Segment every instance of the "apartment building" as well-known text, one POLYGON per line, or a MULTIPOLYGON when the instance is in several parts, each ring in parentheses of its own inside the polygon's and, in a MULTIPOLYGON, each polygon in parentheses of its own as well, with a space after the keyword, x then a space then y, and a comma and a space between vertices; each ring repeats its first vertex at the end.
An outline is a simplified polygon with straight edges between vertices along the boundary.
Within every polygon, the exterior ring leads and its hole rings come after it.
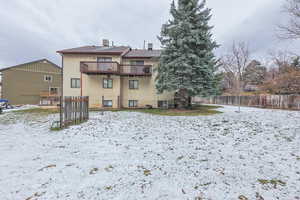
POLYGON ((1 98, 9 100, 9 103, 15 105, 25 104, 42 105, 57 105, 59 101, 61 86, 61 82, 62 78, 61 73, 61 68, 47 59, 38 60, 9 67, 0 69, 1 77, 1 98))
POLYGON ((157 74, 155 69, 158 65, 161 51, 153 49, 153 44, 148 44, 148 49, 132 49, 126 46, 110 46, 109 40, 103 40, 102 46, 86 46, 58 51, 62 57, 63 75, 63 96, 89 96, 90 102, 90 107, 113 108, 141 108, 149 106, 156 107, 162 106, 174 98, 174 93, 169 93, 157 94, 155 87, 155 78, 157 74))

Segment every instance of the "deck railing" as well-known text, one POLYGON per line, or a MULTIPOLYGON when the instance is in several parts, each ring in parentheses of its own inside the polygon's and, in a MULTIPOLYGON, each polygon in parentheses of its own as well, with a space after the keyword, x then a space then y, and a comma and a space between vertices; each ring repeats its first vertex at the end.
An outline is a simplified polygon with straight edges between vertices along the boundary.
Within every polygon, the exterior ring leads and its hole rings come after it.
POLYGON ((130 75, 145 76, 149 75, 150 77, 152 74, 152 66, 150 65, 122 65, 120 69, 121 76, 122 75, 130 75))
POLYGON ((40 97, 59 97, 60 95, 60 94, 56 92, 44 91, 42 92, 40 92, 40 97))
POLYGON ((115 62, 81 62, 80 65, 80 71, 83 73, 91 75, 94 74, 103 74, 120 75, 127 76, 125 75, 144 76, 151 76, 152 74, 152 66, 150 65, 120 65, 119 63, 115 62))

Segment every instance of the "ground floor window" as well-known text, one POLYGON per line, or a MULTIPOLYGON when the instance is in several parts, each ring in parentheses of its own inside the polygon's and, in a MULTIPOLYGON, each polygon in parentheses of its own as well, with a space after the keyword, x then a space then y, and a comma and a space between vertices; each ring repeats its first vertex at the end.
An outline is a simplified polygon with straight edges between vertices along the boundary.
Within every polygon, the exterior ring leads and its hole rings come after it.
POLYGON ((134 107, 138 107, 138 101, 136 100, 129 100, 129 107, 133 108, 134 107))
POLYGON ((168 106, 168 101, 158 101, 158 108, 167 108, 168 106))
POLYGON ((112 100, 103 100, 103 107, 112 107, 113 105, 113 104, 112 100))
POLYGON ((129 80, 129 89, 139 89, 139 81, 137 80, 129 80))

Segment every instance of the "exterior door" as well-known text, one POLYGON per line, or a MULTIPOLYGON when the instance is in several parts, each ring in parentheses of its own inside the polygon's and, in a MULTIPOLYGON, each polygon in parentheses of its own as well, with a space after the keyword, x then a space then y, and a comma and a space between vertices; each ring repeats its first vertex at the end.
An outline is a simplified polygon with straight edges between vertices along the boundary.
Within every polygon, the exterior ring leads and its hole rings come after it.
POLYGON ((141 73, 143 71, 144 61, 145 60, 133 60, 129 62, 131 63, 131 65, 130 72, 133 73, 141 73))
POLYGON ((98 66, 98 70, 103 71, 111 71, 113 70, 112 57, 98 57, 97 60, 98 64, 97 68, 98 66))

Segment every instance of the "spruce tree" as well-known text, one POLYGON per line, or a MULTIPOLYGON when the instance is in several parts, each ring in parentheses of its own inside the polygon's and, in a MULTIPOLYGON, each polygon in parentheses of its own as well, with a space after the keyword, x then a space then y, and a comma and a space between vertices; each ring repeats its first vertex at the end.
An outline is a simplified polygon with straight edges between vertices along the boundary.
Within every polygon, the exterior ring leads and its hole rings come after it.
POLYGON ((158 69, 158 74, 156 80, 156 87, 159 93, 166 91, 172 92, 176 91, 184 102, 178 107, 188 107, 191 97, 199 95, 200 96, 206 96, 218 93, 218 84, 220 77, 216 75, 217 63, 213 50, 218 47, 217 43, 213 40, 211 31, 212 27, 208 23, 211 18, 211 10, 205 7, 206 1, 199 2, 199 0, 178 0, 177 7, 174 1, 172 2, 170 11, 172 19, 162 26, 161 35, 158 37, 161 43, 163 48, 158 69))

